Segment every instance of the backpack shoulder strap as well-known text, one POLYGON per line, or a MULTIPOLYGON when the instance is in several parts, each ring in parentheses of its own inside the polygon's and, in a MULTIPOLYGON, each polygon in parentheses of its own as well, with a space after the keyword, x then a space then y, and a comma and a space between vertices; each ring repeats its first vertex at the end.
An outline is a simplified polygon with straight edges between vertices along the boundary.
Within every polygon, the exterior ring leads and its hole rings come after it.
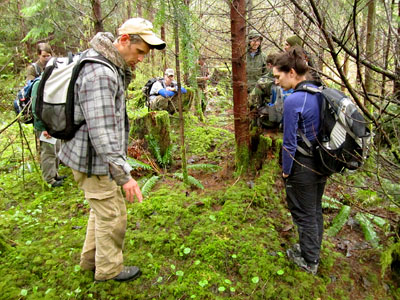
POLYGON ((165 90, 166 86, 165 82, 163 78, 159 79, 159 80, 165 90))
POLYGON ((86 56, 86 53, 83 53, 78 63, 80 66, 79 70, 86 62, 92 62, 101 64, 106 66, 110 68, 114 73, 118 74, 118 72, 115 66, 109 60, 102 56, 101 55, 97 56, 90 57, 86 56))
POLYGON ((36 77, 39 77, 41 74, 42 73, 40 68, 39 67, 37 63, 32 63, 31 65, 33 66, 36 74, 36 77))
POLYGON ((320 88, 322 87, 318 88, 315 87, 306 84, 302 85, 294 90, 293 92, 303 91, 308 92, 313 94, 318 93, 322 93, 322 88, 320 88))
POLYGON ((298 128, 297 132, 300 136, 308 148, 308 151, 299 145, 297 145, 297 150, 302 154, 309 157, 313 157, 312 151, 313 147, 312 143, 310 141, 302 131, 298 128))

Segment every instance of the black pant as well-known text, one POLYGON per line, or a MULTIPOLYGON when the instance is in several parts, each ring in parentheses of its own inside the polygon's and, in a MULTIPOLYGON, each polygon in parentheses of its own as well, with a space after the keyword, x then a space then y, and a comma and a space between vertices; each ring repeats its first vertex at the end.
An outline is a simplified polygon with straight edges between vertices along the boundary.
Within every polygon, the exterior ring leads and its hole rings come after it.
POLYGON ((312 170, 316 170, 316 166, 313 158, 305 156, 297 152, 293 164, 292 170, 290 175, 286 181, 286 191, 288 207, 292 215, 293 221, 297 225, 298 229, 301 252, 304 259, 310 263, 315 263, 319 262, 320 250, 323 232, 323 218, 322 213, 321 200, 324 190, 326 182, 326 177, 317 174, 312 170))

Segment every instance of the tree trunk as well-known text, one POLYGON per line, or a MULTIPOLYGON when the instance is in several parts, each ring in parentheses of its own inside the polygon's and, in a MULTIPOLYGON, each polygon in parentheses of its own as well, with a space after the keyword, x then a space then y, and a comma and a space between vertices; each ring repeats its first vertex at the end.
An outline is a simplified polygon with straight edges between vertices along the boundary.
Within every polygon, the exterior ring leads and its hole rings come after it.
POLYGON ((186 185, 189 186, 187 166, 186 155, 185 139, 184 134, 184 126, 183 107, 182 103, 181 84, 180 65, 179 56, 180 50, 179 45, 178 16, 177 11, 178 7, 178 3, 176 3, 175 10, 174 30, 175 48, 176 75, 177 79, 178 91, 179 117, 180 123, 180 134, 181 154, 182 168, 183 180, 186 185))
MULTIPOLYGON (((18 13, 18 18, 20 21, 20 29, 21 36, 20 34, 19 40, 21 40, 26 36, 28 32, 25 22, 25 18, 23 17, 21 12, 23 4, 22 5, 21 1, 17 1, 18 13)), ((33 51, 34 53, 34 49, 31 44, 32 43, 22 43, 21 46, 25 46, 27 54, 31 56, 33 51)), ((15 73, 17 70, 15 67, 19 64, 14 64, 14 69, 15 73)), ((24 52, 22 51, 21 51, 22 53, 24 52)), ((36 51, 35 54, 36 56, 36 51)))
MULTIPOLYGON (((400 61, 399 57, 400 53, 400 23, 398 23, 397 33, 396 48, 395 46, 396 52, 394 56, 395 58, 395 70, 396 78, 394 82, 394 96, 397 101, 400 101, 400 61)), ((400 1, 398 1, 398 16, 396 17, 400 18, 400 1)))
MULTIPOLYGON (((368 60, 373 61, 375 49, 375 29, 376 9, 376 5, 375 0, 370 0, 368 4, 367 30, 366 47, 366 56, 368 60)), ((370 68, 365 68, 365 86, 367 93, 373 93, 375 88, 374 83, 373 72, 370 68)))
MULTIPOLYGON (((296 34, 299 35, 301 28, 300 24, 301 18, 301 12, 298 8, 296 5, 295 10, 293 26, 294 29, 296 34)), ((301 5, 302 0, 297 0, 298 4, 301 5)))
POLYGON ((230 7, 231 27, 232 49, 232 67, 233 89, 234 115, 235 136, 236 146, 236 168, 239 173, 248 169, 250 139, 247 97, 246 58, 246 26, 244 17, 245 15, 245 0, 233 0, 230 7))
POLYGON ((127 4, 126 10, 126 14, 127 14, 125 19, 128 19, 132 17, 132 6, 131 1, 128 1, 127 4))
MULTIPOLYGON (((349 68, 349 56, 346 52, 344 56, 343 69, 343 73, 346 78, 348 78, 349 68)), ((344 86, 342 86, 341 89, 342 92, 345 92, 346 91, 346 87, 344 86)))
MULTIPOLYGON (((164 49, 160 52, 162 52, 162 56, 163 70, 167 69, 167 62, 166 49, 164 49)), ((166 41, 166 38, 165 27, 163 24, 161 27, 161 39, 164 41, 166 41)))
MULTIPOLYGON (((391 26, 390 25, 385 39, 385 36, 382 37, 382 44, 384 48, 384 68, 388 70, 389 62, 389 54, 391 46, 392 32, 391 26)), ((383 73, 382 75, 381 94, 384 98, 386 91, 386 77, 383 73)), ((392 2, 392 4, 390 10, 390 21, 388 22, 392 23, 392 16, 394 4, 394 0, 392 2)))
POLYGON ((143 17, 142 6, 142 1, 138 0, 140 1, 137 1, 137 16, 139 17, 143 17))
POLYGON ((101 4, 101 0, 93 0, 91 1, 93 14, 94 20, 94 27, 95 33, 102 32, 104 32, 104 29, 102 21, 102 15, 101 4))
POLYGON ((318 70, 322 73, 324 73, 324 53, 325 55, 324 50, 326 47, 326 43, 322 33, 320 33, 319 38, 319 46, 320 44, 318 55, 318 70))
MULTIPOLYGON (((250 24, 253 24, 252 20, 252 16, 253 2, 252 0, 247 0, 246 6, 247 14, 247 19, 250 24)), ((249 31, 253 28, 250 26, 248 26, 247 31, 248 34, 249 32, 249 31)))

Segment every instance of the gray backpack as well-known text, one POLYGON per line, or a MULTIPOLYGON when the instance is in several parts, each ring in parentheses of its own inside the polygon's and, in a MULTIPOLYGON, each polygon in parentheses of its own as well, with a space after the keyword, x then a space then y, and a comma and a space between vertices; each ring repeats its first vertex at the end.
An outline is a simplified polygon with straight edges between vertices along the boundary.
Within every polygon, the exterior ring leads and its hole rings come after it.
POLYGON ((55 57, 50 60, 42 74, 38 89, 35 111, 38 118, 43 122, 44 126, 50 135, 56 138, 64 140, 69 140, 73 138, 76 132, 85 122, 85 120, 79 124, 74 124, 74 87, 80 71, 86 62, 94 62, 102 64, 110 68, 116 75, 118 73, 113 64, 104 57, 100 55, 96 56, 87 56, 88 50, 79 55, 73 55, 71 54, 67 57, 55 57))

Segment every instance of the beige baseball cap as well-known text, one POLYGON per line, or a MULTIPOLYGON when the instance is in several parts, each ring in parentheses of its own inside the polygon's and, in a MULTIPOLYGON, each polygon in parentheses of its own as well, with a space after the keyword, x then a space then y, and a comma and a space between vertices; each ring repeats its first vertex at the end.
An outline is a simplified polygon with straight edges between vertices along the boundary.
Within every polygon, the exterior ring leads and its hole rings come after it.
POLYGON ((145 42, 157 49, 160 50, 164 49, 166 47, 166 43, 162 40, 156 36, 152 30, 153 26, 151 22, 142 18, 130 18, 118 28, 118 35, 129 34, 136 34, 140 36, 145 42))
POLYGON ((174 76, 174 70, 169 68, 170 69, 166 69, 164 74, 168 76, 172 76, 170 75, 174 76))

